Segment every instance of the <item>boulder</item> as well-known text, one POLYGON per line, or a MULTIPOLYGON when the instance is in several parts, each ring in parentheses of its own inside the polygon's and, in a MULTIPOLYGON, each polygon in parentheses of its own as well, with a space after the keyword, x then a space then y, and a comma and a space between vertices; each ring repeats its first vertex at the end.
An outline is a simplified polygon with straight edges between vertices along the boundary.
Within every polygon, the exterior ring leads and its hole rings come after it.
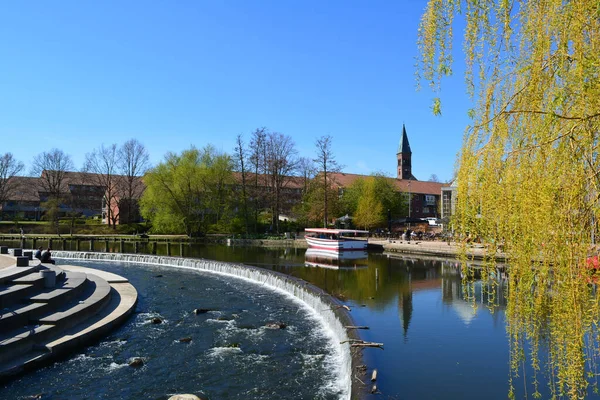
POLYGON ((161 318, 155 317, 150 320, 150 322, 153 324, 160 324, 164 321, 161 318))
POLYGON ((144 365, 144 360, 140 357, 133 357, 129 362, 129 366, 134 367, 140 367, 144 365))
POLYGON ((284 329, 288 326, 285 323, 281 322, 272 322, 266 324, 265 327, 269 329, 284 329))
POLYGON ((170 396, 168 400, 206 400, 206 398, 204 397, 199 397, 195 395, 191 394, 177 394, 177 395, 170 396))

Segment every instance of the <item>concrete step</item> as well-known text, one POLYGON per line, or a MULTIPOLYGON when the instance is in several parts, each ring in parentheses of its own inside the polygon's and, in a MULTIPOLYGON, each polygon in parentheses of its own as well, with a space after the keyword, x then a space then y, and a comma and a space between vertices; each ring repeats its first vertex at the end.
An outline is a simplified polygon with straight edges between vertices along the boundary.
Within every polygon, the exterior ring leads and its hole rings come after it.
POLYGON ((47 303, 56 306, 63 304, 71 300, 76 296, 79 296, 84 289, 87 278, 85 274, 77 273, 71 273, 67 272, 65 280, 57 285, 54 289, 44 289, 39 293, 25 300, 25 301, 37 303, 47 303))
POLYGON ((27 307, 51 306, 48 310, 36 319, 37 325, 31 325, 6 332, 0 332, 0 382, 4 382, 18 373, 45 365, 51 360, 69 353, 101 337, 124 321, 134 311, 137 300, 137 291, 125 278, 101 271, 75 266, 62 266, 66 272, 64 281, 57 284, 54 289, 39 291, 28 299, 33 303, 22 305, 23 311, 16 306, 13 310, 16 314, 23 314, 27 307), (65 302, 67 293, 80 290, 79 295, 65 302), (56 300, 56 304, 50 303, 56 300))
POLYGON ((40 325, 53 325, 58 327, 62 330, 67 329, 77 324, 94 315, 106 305, 110 301, 111 287, 105 280, 94 275, 88 275, 87 287, 83 292, 81 297, 75 298, 78 302, 75 304, 71 302, 51 313, 36 320, 36 323, 40 325))
POLYGON ((0 382, 7 380, 10 377, 34 368, 52 355, 49 349, 44 346, 40 348, 35 347, 30 351, 21 356, 13 358, 4 363, 0 364, 0 382))
POLYGON ((34 272, 12 280, 10 283, 13 284, 29 284, 34 286, 39 289, 42 289, 44 286, 44 279, 38 272, 34 272))
POLYGON ((13 266, 0 270, 0 284, 6 284, 13 280, 32 273, 38 271, 36 270, 40 267, 36 266, 20 267, 13 266))
POLYGON ((46 347, 55 355, 61 355, 74 349, 108 332, 125 321, 134 310, 137 302, 137 292, 133 286, 127 282, 111 284, 111 292, 110 301, 102 310, 92 317, 86 320, 82 323, 68 330, 64 331, 62 336, 56 340, 46 344, 46 347))
POLYGON ((86 275, 81 273, 67 273, 67 278, 54 289, 43 289, 28 297, 21 298, 20 302, 10 307, 3 309, 0 313, 0 332, 9 332, 23 327, 29 325, 41 316, 46 315, 53 310, 55 310, 62 305, 71 302, 75 297, 80 296, 85 288, 86 275))
POLYGON ((38 326, 30 326, 19 329, 19 330, 10 332, 10 336, 0 335, 0 364, 4 364, 15 358, 20 357, 29 352, 35 349, 36 344, 47 340, 55 336, 59 333, 59 329, 53 325, 40 325, 38 326))
POLYGON ((51 308, 48 304, 42 303, 35 303, 31 304, 19 304, 11 308, 2 310, 2 314, 0 316, 0 333, 15 331, 30 325, 30 320, 38 317, 48 312, 51 308))
MULTIPOLYGON (((44 313, 34 319, 31 325, 10 330, 9 332, 0 332, 0 364, 6 364, 9 360, 22 356, 36 348, 60 337, 64 331, 77 325, 94 316, 111 300, 111 287, 105 280, 94 275, 88 275, 88 279, 82 284, 83 288, 79 296, 66 303, 62 303, 56 307, 52 307, 45 303, 34 303, 23 307, 23 311, 15 312, 14 322, 6 321, 11 324, 17 324, 22 314, 27 314, 44 307, 48 307, 44 313)), ((71 289, 58 288, 64 290, 73 290, 71 289)))
POLYGON ((22 299, 35 293, 39 289, 32 284, 14 284, 9 286, 0 286, 0 308, 4 309, 13 305, 20 303, 22 299))
POLYGON ((77 272, 65 271, 65 280, 58 284, 56 288, 73 288, 79 286, 88 279, 86 273, 77 272))

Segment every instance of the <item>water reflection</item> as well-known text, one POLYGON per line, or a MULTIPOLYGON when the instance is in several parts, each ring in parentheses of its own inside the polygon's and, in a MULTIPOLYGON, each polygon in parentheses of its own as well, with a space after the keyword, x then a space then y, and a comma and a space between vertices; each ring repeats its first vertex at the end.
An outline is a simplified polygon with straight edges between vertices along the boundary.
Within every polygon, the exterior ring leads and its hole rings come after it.
POLYGON ((337 253, 333 253, 329 251, 324 251, 310 248, 306 250, 305 257, 305 265, 307 266, 332 269, 349 268, 368 268, 368 253, 365 251, 341 251, 337 253))

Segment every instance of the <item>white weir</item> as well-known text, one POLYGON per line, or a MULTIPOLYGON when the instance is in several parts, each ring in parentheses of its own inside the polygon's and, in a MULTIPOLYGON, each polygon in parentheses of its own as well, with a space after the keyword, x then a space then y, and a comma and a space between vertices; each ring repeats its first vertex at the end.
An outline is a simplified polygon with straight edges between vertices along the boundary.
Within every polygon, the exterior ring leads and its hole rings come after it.
POLYGON ((187 269, 198 270, 242 279, 265 286, 272 290, 288 295, 300 301, 317 316, 335 347, 336 358, 339 359, 337 372, 338 378, 335 384, 340 394, 340 399, 351 399, 351 385, 352 359, 347 332, 336 308, 336 301, 305 282, 283 274, 261 268, 232 263, 210 260, 134 254, 83 252, 77 251, 53 251, 53 258, 114 262, 122 262, 164 266, 187 269))

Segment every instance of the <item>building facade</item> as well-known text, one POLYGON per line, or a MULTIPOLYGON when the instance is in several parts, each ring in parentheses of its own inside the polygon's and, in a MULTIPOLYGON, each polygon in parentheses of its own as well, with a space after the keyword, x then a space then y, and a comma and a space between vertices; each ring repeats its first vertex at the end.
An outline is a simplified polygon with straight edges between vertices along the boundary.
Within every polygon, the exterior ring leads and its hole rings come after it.
MULTIPOLYGON (((49 200, 57 199, 56 207, 59 218, 72 217, 98 217, 104 223, 108 223, 106 216, 106 191, 106 187, 99 183, 96 174, 77 172, 63 172, 59 182, 55 187, 49 188, 47 175, 52 172, 43 171, 41 177, 11 177, 11 188, 10 195, 0 206, 0 220, 42 220, 47 209, 49 200)), ((118 216, 121 210, 123 214, 117 221, 137 222, 141 220, 138 203, 143 188, 131 199, 127 199, 122 196, 113 196, 111 207, 118 216)))

